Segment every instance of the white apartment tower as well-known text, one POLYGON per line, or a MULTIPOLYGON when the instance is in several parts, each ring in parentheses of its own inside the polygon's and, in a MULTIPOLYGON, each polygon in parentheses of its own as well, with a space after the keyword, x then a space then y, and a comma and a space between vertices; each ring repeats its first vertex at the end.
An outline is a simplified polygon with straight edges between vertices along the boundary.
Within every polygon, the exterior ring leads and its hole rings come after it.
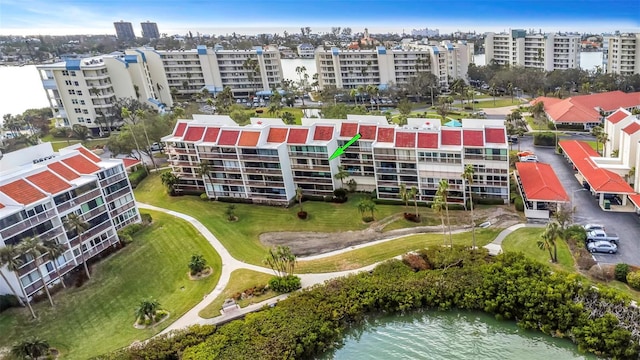
MULTIPOLYGON (((46 253, 40 264, 44 279, 39 276, 34 259, 22 256, 23 264, 17 272, 11 272, 4 268, 0 269, 22 298, 30 298, 43 290, 45 282, 48 287, 60 280, 52 262, 56 261, 61 277, 82 264, 82 250, 86 261, 119 243, 117 231, 127 225, 141 220, 123 162, 118 159, 102 159, 80 145, 73 145, 54 153, 50 143, 38 145, 6 154, 0 161, 0 247, 18 244, 26 238, 36 236, 43 240, 53 240, 65 246, 66 252, 57 259, 50 259, 46 253), (65 229, 63 224, 68 215, 75 213, 90 225, 82 235, 82 245, 77 233, 65 229)), ((10 293, 10 289, 4 282, 0 282, 0 294, 10 293)))
POLYGON ((55 117, 59 120, 59 124, 71 127, 76 124, 84 125, 90 129, 94 136, 103 132, 106 125, 101 121, 102 117, 111 117, 111 104, 119 98, 134 98, 161 111, 173 104, 169 89, 158 53, 131 50, 124 54, 105 55, 80 59, 72 59, 57 63, 37 66, 42 82, 55 117))
POLYGON ((606 65, 606 72, 615 74, 626 75, 640 74, 640 33, 627 33, 623 34, 617 34, 609 36, 605 36, 605 42, 608 42, 606 65))
POLYGON ((320 48, 316 50, 316 64, 318 72, 318 79, 320 87, 329 86, 334 86, 341 89, 351 89, 368 85, 386 86, 391 83, 399 85, 406 85, 410 79, 417 76, 419 72, 425 71, 433 73, 439 80, 441 87, 445 87, 454 80, 460 78, 466 80, 469 61, 468 50, 466 44, 445 42, 437 45, 423 45, 404 49, 400 48, 388 49, 380 45, 372 50, 342 50, 334 47, 328 50, 320 48))
POLYGON ((501 65, 521 66, 529 68, 536 68, 548 71, 576 68, 580 67, 579 57, 580 41, 580 35, 560 34, 534 34, 528 33, 524 30, 511 30, 507 33, 487 33, 485 37, 485 58, 488 65, 492 60, 501 65))

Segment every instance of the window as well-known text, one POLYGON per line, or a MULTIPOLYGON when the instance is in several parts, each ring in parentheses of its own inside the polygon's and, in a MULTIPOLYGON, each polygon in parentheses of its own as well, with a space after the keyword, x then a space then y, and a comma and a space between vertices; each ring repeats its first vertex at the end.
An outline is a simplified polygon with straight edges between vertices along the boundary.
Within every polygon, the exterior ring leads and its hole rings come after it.
POLYGON ((77 120, 79 122, 84 123, 85 121, 83 117, 78 117, 77 120))
POLYGON ((82 96, 83 95, 81 90, 78 90, 77 93, 77 95, 82 96))
POLYGON ((72 85, 72 81, 68 80, 65 80, 65 85, 70 86, 72 85))
POLYGON ((77 99, 73 99, 71 100, 72 104, 78 105, 76 104, 78 104, 78 100, 77 99))
POLYGON ((71 71, 69 72, 71 76, 76 76, 76 72, 75 71, 71 71))
POLYGON ((82 112, 84 114, 88 114, 89 113, 87 109, 83 109, 82 112))
POLYGON ((68 89, 68 94, 73 95, 77 94, 76 93, 75 90, 71 89, 69 91, 68 89))
POLYGON ((79 86, 79 82, 78 81, 74 81, 74 86, 79 86))
POLYGON ((85 100, 80 100, 80 104, 83 105, 85 105, 85 100))
POLYGON ((82 113, 82 112, 81 108, 74 108, 74 112, 78 114, 81 113, 82 113))

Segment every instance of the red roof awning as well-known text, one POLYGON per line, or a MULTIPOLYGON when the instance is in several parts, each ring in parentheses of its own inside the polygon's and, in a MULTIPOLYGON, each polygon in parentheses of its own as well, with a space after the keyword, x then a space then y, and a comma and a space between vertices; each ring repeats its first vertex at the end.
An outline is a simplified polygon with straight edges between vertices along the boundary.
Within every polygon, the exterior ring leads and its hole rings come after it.
POLYGON ((516 162, 516 167, 527 200, 532 201, 559 202, 568 202, 569 198, 562 184, 549 164, 530 162, 516 162))

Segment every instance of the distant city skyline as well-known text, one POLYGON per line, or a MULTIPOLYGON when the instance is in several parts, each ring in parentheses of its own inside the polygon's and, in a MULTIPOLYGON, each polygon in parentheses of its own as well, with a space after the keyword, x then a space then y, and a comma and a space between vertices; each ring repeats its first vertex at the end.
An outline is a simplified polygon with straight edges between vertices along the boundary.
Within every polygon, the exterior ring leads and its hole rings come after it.
POLYGON ((275 33, 300 33, 300 27, 310 27, 314 33, 330 31, 332 26, 349 27, 355 32, 362 32, 366 26, 371 33, 410 33, 412 29, 428 28, 439 29, 442 34, 456 31, 499 32, 512 28, 533 29, 545 32, 569 31, 598 33, 615 31, 640 32, 640 3, 636 0, 616 0, 603 2, 594 0, 520 0, 460 0, 456 1, 440 0, 348 0, 316 0, 303 2, 291 0, 275 0, 239 6, 236 1, 206 0, 187 0, 179 2, 113 0, 108 2, 94 2, 83 0, 64 0, 53 2, 41 0, 2 0, 0 7, 0 35, 65 35, 116 34, 112 23, 122 20, 133 23, 136 36, 141 36, 140 23, 148 20, 157 23, 161 32, 169 35, 191 33, 224 35, 234 32, 244 34, 275 33))

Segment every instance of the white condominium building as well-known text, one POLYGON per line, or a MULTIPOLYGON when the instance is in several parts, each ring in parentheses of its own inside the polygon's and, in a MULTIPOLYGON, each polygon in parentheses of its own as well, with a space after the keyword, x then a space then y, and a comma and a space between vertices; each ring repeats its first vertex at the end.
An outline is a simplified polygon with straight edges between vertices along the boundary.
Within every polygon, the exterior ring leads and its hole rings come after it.
POLYGON ((609 36, 605 36, 605 41, 608 42, 608 48, 606 54, 606 72, 615 74, 626 75, 640 74, 640 33, 628 33, 626 34, 618 34, 609 36))
POLYGON ((548 71, 559 69, 580 68, 579 55, 581 35, 557 34, 534 34, 528 33, 524 30, 512 30, 507 33, 487 33, 485 37, 485 58, 488 65, 492 60, 501 65, 522 66, 528 68, 536 68, 548 71))
POLYGON ((180 94, 193 94, 201 91, 205 88, 212 94, 222 91, 224 87, 230 87, 236 97, 247 97, 255 92, 268 91, 273 87, 280 86, 283 76, 280 60, 280 53, 277 47, 255 47, 250 50, 224 50, 222 46, 217 45, 212 49, 200 44, 197 49, 187 50, 144 50, 159 54, 162 60, 164 70, 170 89, 174 89, 180 94), (248 58, 255 60, 252 65, 247 62, 248 58))
POLYGON ((351 176, 358 184, 358 190, 376 190, 377 198, 398 199, 400 184, 418 188, 420 201, 433 201, 440 179, 446 179, 450 185, 448 198, 451 203, 461 203, 469 196, 461 178, 465 165, 472 164, 475 172, 472 188, 475 197, 509 199, 508 171, 509 167, 508 150, 504 121, 465 119, 462 127, 442 127, 438 119, 408 119, 408 126, 389 125, 384 116, 349 116, 348 120, 318 119, 303 119, 303 126, 286 125, 279 119, 253 118, 250 125, 240 127, 227 116, 195 115, 193 120, 179 120, 172 134, 162 139, 166 144, 172 170, 180 179, 176 191, 195 194, 206 193, 210 198, 227 197, 244 198, 251 202, 287 206, 295 197, 295 189, 300 186, 306 195, 331 196, 334 190, 341 187, 341 182, 335 178, 339 166, 343 166, 351 176), (357 133, 362 137, 347 149, 343 155, 331 161, 328 157, 357 133), (208 164, 210 172, 201 176, 197 172, 202 162, 208 164))
POLYGON ((318 79, 320 87, 329 86, 334 86, 338 88, 349 89, 370 85, 385 86, 389 84, 405 85, 420 72, 424 71, 433 73, 438 79, 442 87, 446 87, 449 83, 458 78, 466 79, 469 60, 467 45, 459 43, 444 42, 438 45, 424 45, 403 49, 390 49, 380 46, 373 50, 342 50, 334 47, 328 50, 320 48, 316 50, 316 64, 318 72, 318 79))
POLYGON ((95 137, 105 130, 105 122, 101 120, 103 116, 107 118, 113 116, 111 108, 113 102, 121 98, 134 98, 161 111, 172 106, 172 99, 158 54, 133 50, 123 54, 105 55, 80 59, 72 59, 57 63, 37 66, 54 115, 62 125, 71 126, 78 124, 88 127, 95 137))
MULTIPOLYGON (((46 253, 40 261, 40 267, 44 276, 44 281, 39 275, 33 258, 22 255, 23 264, 17 272, 10 272, 6 267, 1 270, 22 298, 29 298, 43 290, 45 283, 49 286, 59 281, 53 262, 55 261, 62 276, 82 264, 82 250, 86 261, 118 243, 117 230, 131 223, 141 221, 122 159, 102 159, 80 145, 72 145, 55 153, 49 142, 6 154, 0 161, 0 247, 18 244, 26 238, 38 236, 41 240, 53 240, 65 246, 66 252, 56 259, 51 259, 46 253), (82 245, 77 233, 65 229, 63 224, 68 215, 73 213, 78 215, 90 226, 82 235, 82 245)), ((10 293, 10 289, 4 282, 0 282, 0 294, 10 293)))

